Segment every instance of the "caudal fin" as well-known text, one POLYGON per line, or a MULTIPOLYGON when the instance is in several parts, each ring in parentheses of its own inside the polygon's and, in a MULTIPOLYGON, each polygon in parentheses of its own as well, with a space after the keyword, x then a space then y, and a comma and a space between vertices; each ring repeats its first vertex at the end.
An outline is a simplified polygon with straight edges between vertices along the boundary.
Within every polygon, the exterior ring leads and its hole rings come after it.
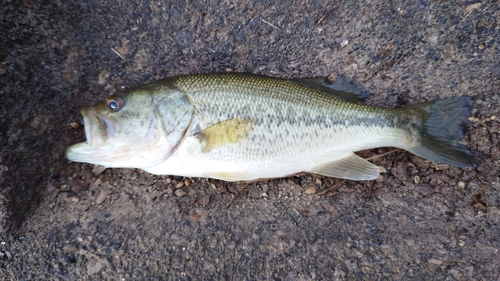
POLYGON ((472 105, 472 99, 466 96, 449 98, 437 101, 418 104, 406 107, 402 109, 410 114, 416 114, 421 117, 422 123, 416 137, 418 144, 407 149, 416 155, 429 160, 464 168, 472 168, 477 166, 477 163, 469 150, 464 145, 458 142, 464 137, 465 129, 469 122, 467 118, 470 116, 470 109, 472 105))

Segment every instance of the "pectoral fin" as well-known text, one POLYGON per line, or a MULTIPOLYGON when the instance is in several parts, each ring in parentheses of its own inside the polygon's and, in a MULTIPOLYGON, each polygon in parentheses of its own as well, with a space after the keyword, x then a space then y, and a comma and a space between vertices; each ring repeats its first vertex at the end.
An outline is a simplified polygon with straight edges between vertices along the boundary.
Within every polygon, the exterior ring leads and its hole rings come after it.
POLYGON ((329 163, 323 164, 314 168, 311 172, 319 174, 326 176, 346 179, 353 180, 372 180, 376 179, 379 175, 379 167, 358 156, 354 154, 352 154, 342 159, 329 163))
POLYGON ((207 143, 203 151, 205 152, 215 148, 239 142, 247 138, 249 134, 253 128, 254 119, 250 118, 245 118, 234 118, 230 119, 214 124, 198 133, 197 136, 207 143))

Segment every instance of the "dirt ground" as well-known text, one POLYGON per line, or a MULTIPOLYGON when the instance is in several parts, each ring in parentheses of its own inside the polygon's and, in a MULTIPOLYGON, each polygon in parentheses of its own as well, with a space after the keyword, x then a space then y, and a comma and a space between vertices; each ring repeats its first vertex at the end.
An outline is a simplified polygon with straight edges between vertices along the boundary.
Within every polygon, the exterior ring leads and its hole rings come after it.
MULTIPOLYGON (((21 1, 2 0, 0 11, 0 280, 500 280, 500 181, 499 177, 500 95, 500 3, 496 1, 382 1, 378 0, 356 1, 159 1, 87 0, 21 1), (243 185, 208 179, 155 176, 134 169, 104 169, 86 164, 71 163, 63 157, 67 146, 84 140, 83 128, 69 125, 83 122, 78 110, 107 96, 117 88, 135 86, 160 78, 179 74, 228 71, 249 72, 278 77, 312 77, 334 73, 351 79, 371 93, 370 104, 394 107, 451 96, 470 95, 475 101, 471 123, 464 140, 480 162, 476 170, 465 170, 427 161, 400 150, 373 161, 388 170, 377 181, 353 182, 310 175, 253 183, 242 191, 243 185)), ((385 148, 367 152, 371 156, 391 150, 385 148)))

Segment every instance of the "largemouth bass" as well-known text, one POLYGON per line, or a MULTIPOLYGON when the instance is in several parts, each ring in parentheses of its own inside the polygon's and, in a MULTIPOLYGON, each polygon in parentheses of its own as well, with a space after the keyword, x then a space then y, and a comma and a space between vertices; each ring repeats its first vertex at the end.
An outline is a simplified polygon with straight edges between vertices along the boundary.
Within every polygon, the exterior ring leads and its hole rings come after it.
POLYGON ((464 168, 473 168, 476 162, 465 146, 459 142, 463 136, 472 103, 470 97, 456 97, 393 109, 358 104, 365 94, 339 80, 332 84, 323 78, 313 78, 289 80, 247 74, 227 73, 188 75, 168 78, 115 94, 91 107, 82 109, 87 141, 69 147, 65 155, 70 161, 98 164, 107 167, 138 168, 154 174, 164 174, 191 177, 207 177, 230 181, 262 179, 284 177, 302 172, 318 173, 325 176, 356 180, 372 180, 378 178, 381 168, 358 156, 353 152, 380 147, 394 147, 403 149, 426 159, 464 168))

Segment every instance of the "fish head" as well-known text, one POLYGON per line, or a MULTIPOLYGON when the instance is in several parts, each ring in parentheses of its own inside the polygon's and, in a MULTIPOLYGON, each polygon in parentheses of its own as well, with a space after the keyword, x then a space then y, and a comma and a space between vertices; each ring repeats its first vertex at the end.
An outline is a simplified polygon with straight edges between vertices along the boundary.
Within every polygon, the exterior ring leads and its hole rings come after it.
MULTIPOLYGON (((188 122, 177 122, 170 120, 165 121, 154 98, 158 89, 139 88, 115 94, 101 101, 90 107, 83 108, 81 111, 84 121, 86 141, 69 147, 66 152, 66 156, 70 161, 97 164, 107 167, 138 168, 146 168, 154 165, 171 155, 180 142, 181 134, 175 132, 185 132, 188 122), (166 122, 170 128, 165 127, 166 122)), ((163 111, 168 111, 168 107, 177 107, 176 103, 163 105, 163 111)), ((174 112, 179 112, 179 108, 175 108, 174 112)), ((168 92, 163 95, 172 96, 168 92)))

